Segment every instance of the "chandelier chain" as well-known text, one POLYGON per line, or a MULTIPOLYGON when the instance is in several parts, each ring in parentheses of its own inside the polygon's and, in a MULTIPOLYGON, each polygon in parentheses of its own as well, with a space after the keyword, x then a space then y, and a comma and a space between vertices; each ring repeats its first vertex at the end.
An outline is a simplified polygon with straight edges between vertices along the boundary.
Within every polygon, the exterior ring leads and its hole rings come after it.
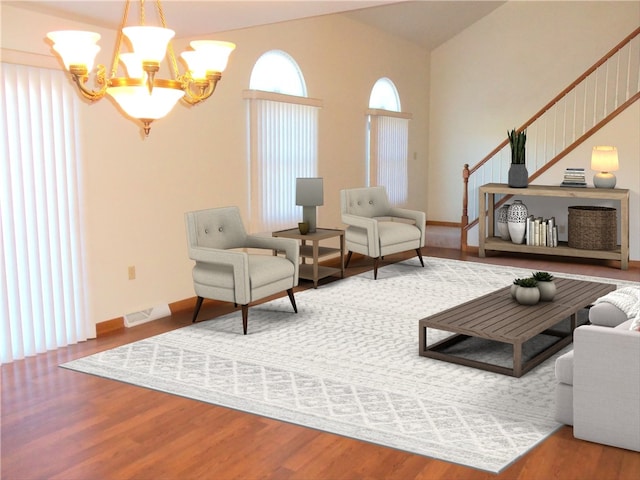
POLYGON ((121 22, 120 28, 117 37, 116 45, 115 49, 111 72, 111 78, 116 77, 119 64, 119 57, 123 36, 123 29, 126 25, 128 19, 128 15, 130 4, 130 0, 126 0, 125 7, 121 22))
MULTIPOLYGON (((181 77, 175 56, 171 39, 167 46, 167 51, 168 55, 174 74, 174 79, 181 81, 181 77)), ((166 20, 164 14, 163 8, 160 0, 156 0, 156 4, 162 27, 166 29, 166 20)))

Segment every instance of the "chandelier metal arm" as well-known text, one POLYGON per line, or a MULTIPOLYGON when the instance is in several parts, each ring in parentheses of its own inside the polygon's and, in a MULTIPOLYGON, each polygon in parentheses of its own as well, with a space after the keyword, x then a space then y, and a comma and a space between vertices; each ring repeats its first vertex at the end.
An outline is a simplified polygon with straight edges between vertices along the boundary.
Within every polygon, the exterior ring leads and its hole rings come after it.
POLYGON ((70 71, 72 78, 79 89, 83 97, 93 102, 99 100, 104 97, 109 83, 106 79, 105 72, 105 67, 102 65, 97 65, 97 70, 95 83, 100 87, 96 90, 88 89, 86 86, 89 76, 86 67, 72 67, 70 71))
POLYGON ((207 76, 207 81, 196 81, 188 77, 183 79, 183 89, 185 93, 181 100, 190 105, 195 105, 209 98, 214 92, 218 82, 221 78, 221 73, 217 72, 207 76))

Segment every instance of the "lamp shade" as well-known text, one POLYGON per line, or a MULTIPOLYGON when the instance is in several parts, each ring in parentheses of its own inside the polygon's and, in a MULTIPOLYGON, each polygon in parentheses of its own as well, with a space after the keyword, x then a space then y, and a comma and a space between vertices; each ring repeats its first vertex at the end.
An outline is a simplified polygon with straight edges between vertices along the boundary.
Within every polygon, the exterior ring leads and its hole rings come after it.
POLYGON ((123 28, 122 31, 130 40, 134 51, 142 61, 159 63, 164 59, 168 44, 175 34, 173 30, 161 27, 147 26, 133 26, 123 28))
POLYGON ((140 56, 133 52, 128 53, 124 53, 120 54, 119 59, 124 63, 127 73, 130 78, 143 78, 145 73, 143 69, 143 65, 140 56))
POLYGON ((230 55, 236 47, 234 43, 222 41, 206 40, 196 40, 189 43, 194 50, 194 55, 184 55, 192 52, 184 52, 182 56, 188 64, 189 68, 193 73, 194 78, 205 78, 196 76, 196 71, 223 72, 226 68, 228 61, 230 55), (194 60, 197 63, 193 64, 194 60))
POLYGON ((301 206, 316 206, 323 205, 323 178, 296 178, 296 205, 301 206))
POLYGON ((99 34, 94 32, 69 30, 67 31, 55 31, 47 33, 47 38, 54 42, 53 49, 60 55, 67 70, 72 66, 86 66, 88 73, 92 70, 96 55, 100 51, 100 47, 96 43, 100 38, 99 34))
POLYGON ((107 94, 113 97, 120 107, 132 118, 153 120, 162 118, 169 113, 184 94, 183 91, 172 88, 167 88, 155 85, 151 94, 146 85, 135 86, 123 86, 111 87, 107 89, 107 94))
POLYGON ((608 172, 617 171, 619 167, 618 160, 618 155, 617 148, 612 146, 595 146, 593 148, 591 162, 591 169, 600 172, 608 172))

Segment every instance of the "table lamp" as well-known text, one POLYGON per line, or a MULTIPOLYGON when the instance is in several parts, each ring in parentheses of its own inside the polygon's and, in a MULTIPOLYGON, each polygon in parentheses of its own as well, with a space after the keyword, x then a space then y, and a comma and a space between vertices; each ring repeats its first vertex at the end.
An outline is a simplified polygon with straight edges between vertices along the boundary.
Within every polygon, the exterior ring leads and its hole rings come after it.
POLYGON ((593 148, 591 162, 591 169, 598 172, 593 178, 593 183, 596 188, 614 188, 616 184, 616 178, 612 171, 617 171, 619 167, 618 160, 618 155, 617 148, 612 146, 595 146, 593 148))
POLYGON ((316 232, 316 207, 323 204, 323 178, 296 178, 296 205, 303 207, 303 222, 309 223, 309 233, 316 232))

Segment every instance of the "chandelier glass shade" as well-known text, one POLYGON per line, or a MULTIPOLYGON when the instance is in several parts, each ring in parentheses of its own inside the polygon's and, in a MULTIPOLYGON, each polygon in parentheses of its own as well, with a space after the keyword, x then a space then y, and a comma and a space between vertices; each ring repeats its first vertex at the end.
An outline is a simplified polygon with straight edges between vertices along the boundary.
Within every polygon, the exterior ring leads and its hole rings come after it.
POLYGON ((180 100, 190 105, 198 104, 211 96, 227 65, 229 56, 235 48, 235 44, 229 42, 209 40, 195 40, 190 43, 191 50, 182 53, 181 57, 187 65, 187 71, 180 75, 171 42, 176 32, 166 27, 163 9, 160 0, 155 1, 162 26, 145 26, 145 0, 140 1, 140 25, 126 27, 130 4, 127 0, 113 56, 112 70, 107 78, 105 66, 97 65, 95 73, 95 88, 87 87, 89 74, 93 72, 95 59, 101 48, 97 45, 100 34, 84 31, 51 31, 46 35, 53 44, 53 49, 60 57, 82 95, 92 102, 100 100, 106 95, 112 97, 126 114, 142 123, 145 133, 149 134, 151 122, 167 115, 180 100), (170 79, 158 78, 158 72, 166 56, 173 75, 170 79), (126 36, 133 51, 121 53, 121 47, 126 36), (119 76, 119 68, 125 71, 125 76, 119 76))

